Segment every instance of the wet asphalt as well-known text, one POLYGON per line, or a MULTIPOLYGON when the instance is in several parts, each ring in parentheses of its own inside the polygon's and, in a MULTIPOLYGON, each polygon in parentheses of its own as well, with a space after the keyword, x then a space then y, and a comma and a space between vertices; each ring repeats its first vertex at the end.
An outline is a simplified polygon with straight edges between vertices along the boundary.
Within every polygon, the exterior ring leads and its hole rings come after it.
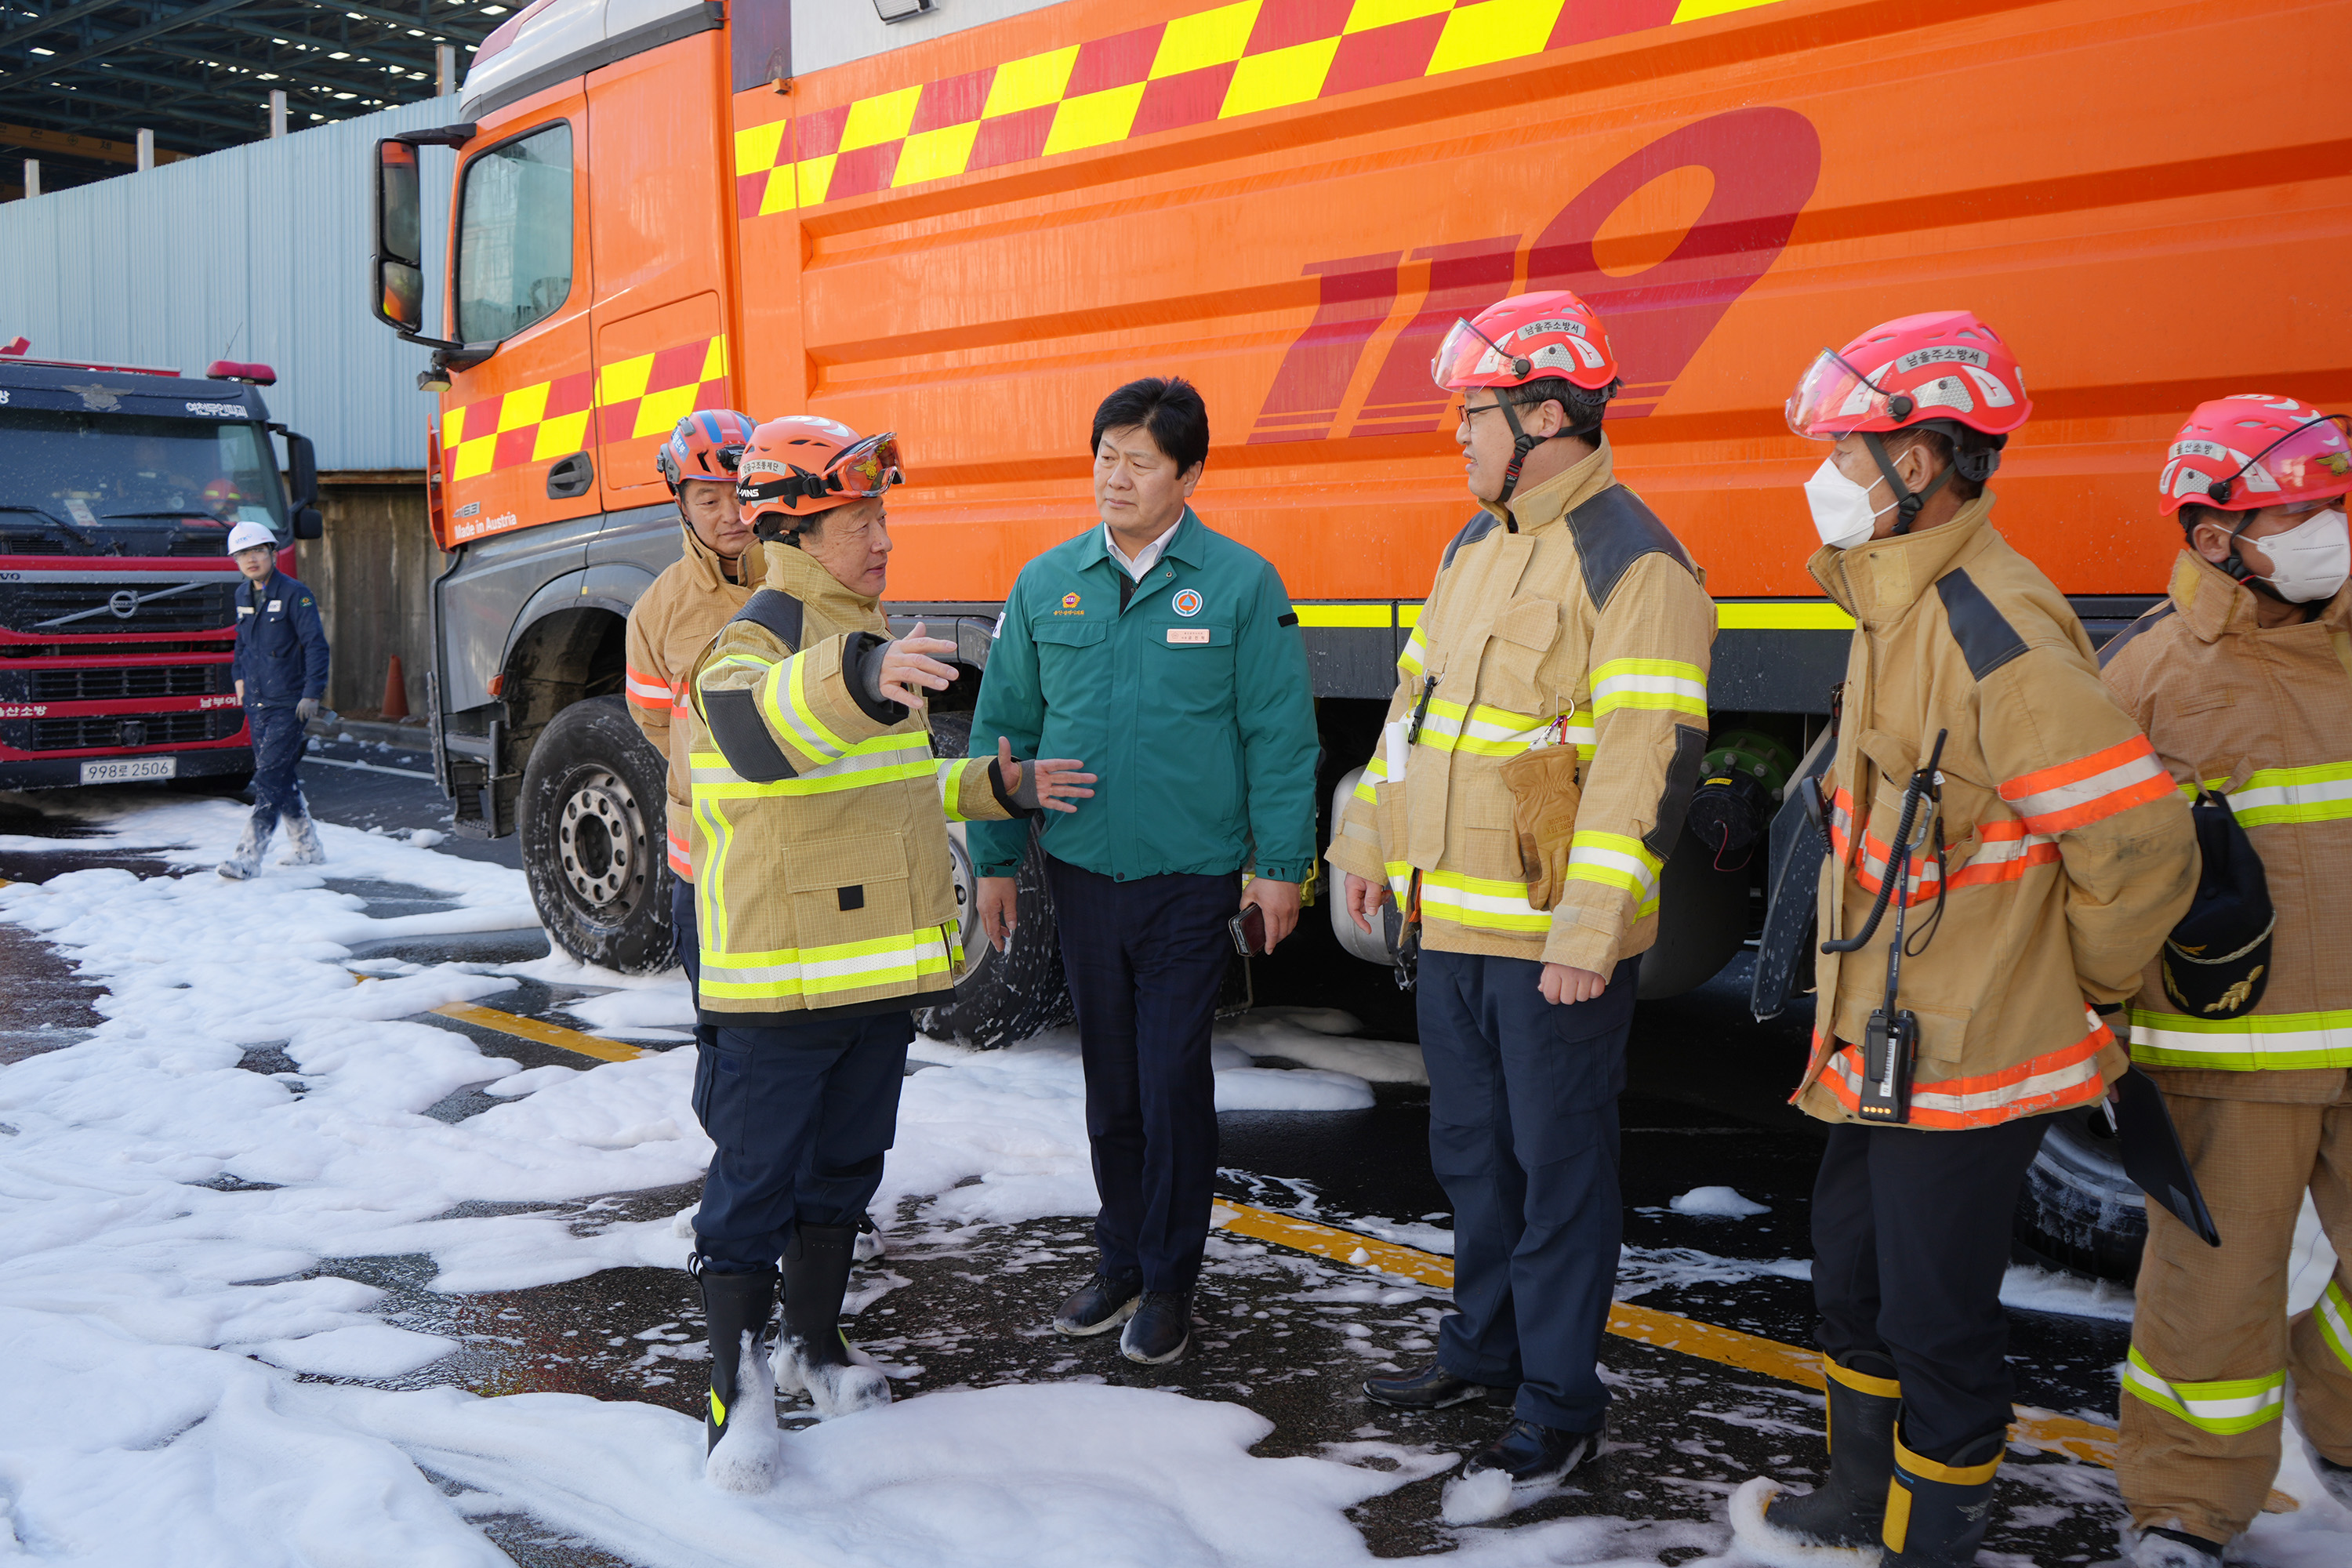
MULTIPOLYGON (((857 1271, 852 1336, 891 1368, 898 1396, 1015 1382, 1081 1379, 1158 1387, 1244 1404, 1274 1422, 1260 1454, 1322 1454, 1423 1477, 1354 1510, 1375 1552, 1398 1557, 1444 1550, 1465 1533, 1437 1522, 1440 1461, 1475 1447, 1508 1417, 1500 1405, 1413 1415, 1368 1405, 1356 1386, 1365 1373, 1426 1360, 1445 1296, 1413 1282, 1219 1234, 1197 1301, 1195 1349, 1171 1368, 1136 1368, 1106 1342, 1065 1342, 1045 1328, 1055 1305, 1091 1268, 1090 1230, 1081 1220, 958 1229, 909 1212, 891 1217, 889 1254, 857 1271)), ((1759 1026, 1747 1016, 1745 959, 1697 992, 1639 1008, 1621 1112, 1627 1249, 1620 1296, 1643 1306, 1799 1345, 1810 1342, 1807 1208, 1820 1136, 1784 1100, 1805 1055, 1808 1008, 1759 1026), (1684 1215, 1666 1207, 1675 1195, 1703 1185, 1730 1185, 1769 1211, 1739 1221, 1684 1215)), ((1610 1455, 1566 1490, 1492 1529, 1580 1513, 1634 1520, 1584 1551, 1676 1563, 1723 1551, 1722 1499, 1750 1473, 1817 1479, 1822 1397, 1789 1384, 1612 1336, 1601 1359, 1616 1394, 1610 1455)), ((486 1394, 557 1390, 698 1410, 701 1319, 682 1272, 625 1268, 539 1289, 465 1295, 434 1292, 429 1258, 339 1259, 320 1268, 385 1289, 392 1322, 458 1339, 463 1350, 389 1385, 458 1384, 486 1394)), ((1222 1115, 1221 1194, 1346 1227, 1447 1222, 1447 1202, 1426 1163, 1427 1089, 1386 1084, 1370 1110, 1334 1113, 1243 1112, 1222 1115)), ((2017 1563, 2094 1563, 2113 1560, 2118 1508, 2108 1471, 2013 1449, 1990 1551, 2017 1563)), ((2011 1352, 2023 1403, 2108 1423, 2128 1332, 2115 1321, 2013 1310, 2011 1352)), ((305 764, 302 784, 318 816, 361 829, 447 828, 447 813, 421 755, 331 742, 305 764)), ((97 1026, 96 992, 38 939, 0 922, 0 1065, 78 1042, 97 1026)), ((1332 963, 1329 936, 1314 910, 1300 937, 1252 976, 1257 1001, 1344 1007, 1375 1037, 1412 1039, 1412 998, 1368 966, 1332 963)), ((0 850, 0 879, 29 881, 99 864, 159 875, 161 858, 119 853, 0 795, 0 833, 46 840, 0 850)), ((525 959, 545 952, 544 935, 534 931, 379 943, 369 953, 425 962, 525 959)), ((519 1515, 482 1519, 490 1539, 520 1564, 619 1562, 519 1515)), ((577 1229, 676 1215, 698 1201, 695 1184, 554 1206, 577 1229)), ((582 1060, 553 1047, 429 1016, 525 1067, 582 1060)), ((384 916, 436 907, 426 890, 354 879, 337 883, 384 916)), ((484 1005, 544 1016, 573 992, 525 981, 484 1005)), ((450 839, 443 851, 517 865, 518 842, 450 839)), ((496 1102, 467 1088, 430 1112, 457 1121, 496 1102)), ((250 1070, 288 1071, 282 1052, 247 1052, 250 1070)))

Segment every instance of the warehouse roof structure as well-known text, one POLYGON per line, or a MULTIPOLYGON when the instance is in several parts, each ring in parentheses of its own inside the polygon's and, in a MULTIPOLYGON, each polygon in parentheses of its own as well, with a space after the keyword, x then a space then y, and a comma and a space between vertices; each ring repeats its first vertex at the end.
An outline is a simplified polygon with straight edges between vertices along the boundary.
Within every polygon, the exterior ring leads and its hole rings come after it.
POLYGON ((373 5, 325 0, 0 0, 0 184, 12 198, 20 189, 20 158, 38 159, 42 189, 60 189, 135 168, 138 131, 152 131, 157 163, 269 136, 271 92, 286 94, 286 130, 300 130, 434 97, 462 76, 475 48, 526 0, 381 0, 373 5))

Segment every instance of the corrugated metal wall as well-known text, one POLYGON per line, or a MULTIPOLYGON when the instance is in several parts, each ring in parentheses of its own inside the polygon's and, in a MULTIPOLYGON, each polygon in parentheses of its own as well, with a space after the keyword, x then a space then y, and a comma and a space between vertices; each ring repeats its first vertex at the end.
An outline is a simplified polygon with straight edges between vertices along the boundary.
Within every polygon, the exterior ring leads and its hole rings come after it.
MULTIPOLYGON (((314 440, 322 470, 421 470, 434 398, 414 387, 428 352, 402 342, 369 312, 373 144, 381 135, 455 121, 456 97, 424 101, 31 199, 0 204, 0 342, 19 332, 32 340, 32 355, 174 366, 196 375, 215 357, 268 363, 279 378, 264 395, 274 416, 314 440)), ((440 279, 453 153, 425 148, 424 218, 427 279, 440 279)), ((437 313, 441 289, 427 292, 437 313)))

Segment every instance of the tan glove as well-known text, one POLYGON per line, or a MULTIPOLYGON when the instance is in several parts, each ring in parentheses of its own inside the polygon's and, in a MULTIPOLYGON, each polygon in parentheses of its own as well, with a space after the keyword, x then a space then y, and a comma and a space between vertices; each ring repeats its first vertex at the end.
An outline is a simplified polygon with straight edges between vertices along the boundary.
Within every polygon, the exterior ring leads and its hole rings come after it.
POLYGON ((1528 901, 1537 910, 1550 911, 1563 892, 1580 794, 1578 783, 1579 755, 1573 744, 1555 744, 1533 748, 1504 763, 1498 772, 1513 800, 1513 816, 1523 868, 1529 882, 1528 901))

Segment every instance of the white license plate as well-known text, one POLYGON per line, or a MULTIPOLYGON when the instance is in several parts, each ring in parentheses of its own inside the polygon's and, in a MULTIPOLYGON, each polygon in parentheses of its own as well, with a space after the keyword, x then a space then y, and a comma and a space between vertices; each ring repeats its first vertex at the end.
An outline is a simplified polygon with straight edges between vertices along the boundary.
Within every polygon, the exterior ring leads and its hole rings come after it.
POLYGON ((116 760, 88 761, 80 763, 79 781, 84 785, 175 778, 177 770, 177 757, 163 756, 116 760))

